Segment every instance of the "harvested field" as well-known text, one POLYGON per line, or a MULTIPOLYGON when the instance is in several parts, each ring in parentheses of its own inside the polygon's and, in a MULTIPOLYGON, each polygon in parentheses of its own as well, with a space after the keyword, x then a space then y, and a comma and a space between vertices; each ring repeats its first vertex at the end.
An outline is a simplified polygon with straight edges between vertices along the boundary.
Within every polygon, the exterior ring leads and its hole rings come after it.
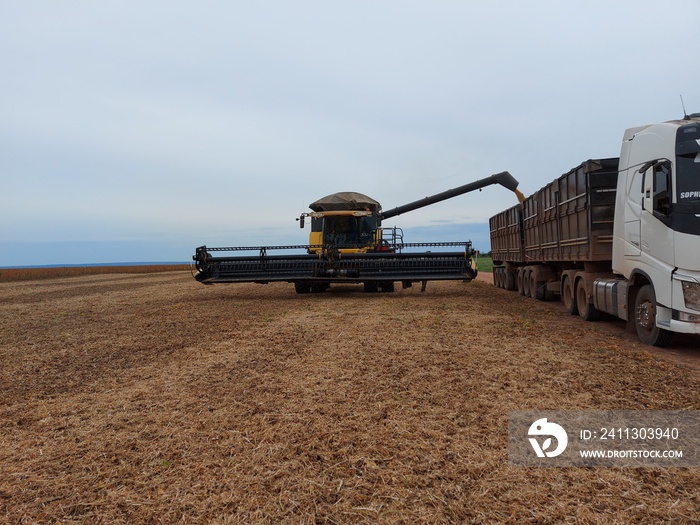
MULTIPOLYGON (((507 423, 509 411, 531 409, 698 409, 699 371, 648 351, 614 322, 586 323, 565 316, 557 305, 529 300, 482 282, 429 283, 425 294, 417 287, 390 294, 363 294, 360 287, 339 288, 325 294, 295 295, 292 284, 201 286, 185 271, 145 274, 109 274, 0 283, 0 520, 9 523, 626 523, 697 523, 700 500, 699 469, 515 468, 507 463, 507 423)), ((687 352, 698 340, 684 339, 678 348, 687 352)))
POLYGON ((0 268, 0 282, 11 282, 32 280, 51 279, 62 277, 71 277, 92 275, 115 274, 121 274, 125 273, 130 274, 157 273, 171 271, 180 271, 190 268, 186 264, 180 265, 174 265, 145 265, 123 266, 78 266, 56 267, 20 268, 0 268))

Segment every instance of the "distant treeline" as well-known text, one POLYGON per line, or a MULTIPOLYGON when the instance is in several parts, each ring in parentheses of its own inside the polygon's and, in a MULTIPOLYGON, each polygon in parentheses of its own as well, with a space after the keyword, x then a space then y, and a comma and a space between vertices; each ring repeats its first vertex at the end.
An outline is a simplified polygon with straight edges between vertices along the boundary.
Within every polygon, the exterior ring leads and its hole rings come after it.
POLYGON ((0 282, 20 281, 50 279, 56 278, 119 273, 122 274, 137 274, 189 270, 191 265, 185 264, 169 264, 163 265, 87 266, 47 267, 34 268, 0 269, 0 282))

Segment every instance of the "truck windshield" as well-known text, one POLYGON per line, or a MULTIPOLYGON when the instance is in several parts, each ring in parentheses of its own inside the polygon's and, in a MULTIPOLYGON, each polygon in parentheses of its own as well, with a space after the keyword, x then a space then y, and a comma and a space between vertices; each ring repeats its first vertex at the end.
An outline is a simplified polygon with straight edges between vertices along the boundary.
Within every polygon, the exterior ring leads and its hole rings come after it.
POLYGON ((690 124, 679 128, 677 134, 676 151, 677 155, 676 176, 676 195, 678 204, 694 204, 700 202, 700 124, 690 124))

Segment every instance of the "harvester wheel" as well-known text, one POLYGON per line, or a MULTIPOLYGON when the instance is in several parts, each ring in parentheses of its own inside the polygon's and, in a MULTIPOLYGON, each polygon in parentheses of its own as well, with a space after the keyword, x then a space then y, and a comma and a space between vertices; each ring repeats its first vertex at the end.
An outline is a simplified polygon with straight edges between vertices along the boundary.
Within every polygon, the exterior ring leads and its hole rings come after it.
POLYGON ((303 294, 310 293, 311 289, 311 285, 309 283, 303 282, 296 282, 294 283, 295 287, 295 290, 297 294, 303 294))

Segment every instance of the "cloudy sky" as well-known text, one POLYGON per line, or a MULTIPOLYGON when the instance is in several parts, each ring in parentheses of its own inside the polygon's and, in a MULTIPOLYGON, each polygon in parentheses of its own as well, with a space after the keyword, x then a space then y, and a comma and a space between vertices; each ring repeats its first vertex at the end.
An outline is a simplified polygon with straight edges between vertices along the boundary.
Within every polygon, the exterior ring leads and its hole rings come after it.
MULTIPOLYGON (((315 199, 337 191, 360 191, 378 200, 388 209, 507 169, 527 195, 587 158, 617 156, 624 128, 682 117, 680 94, 689 112, 700 111, 700 69, 698 65, 700 0, 532 1, 210 1, 0 1, 0 266, 141 261, 188 261, 197 245, 303 244, 309 235, 294 221, 315 199)), ((390 220, 405 231, 407 241, 472 239, 478 249, 489 250, 487 218, 517 201, 507 189, 492 187, 390 220)))

